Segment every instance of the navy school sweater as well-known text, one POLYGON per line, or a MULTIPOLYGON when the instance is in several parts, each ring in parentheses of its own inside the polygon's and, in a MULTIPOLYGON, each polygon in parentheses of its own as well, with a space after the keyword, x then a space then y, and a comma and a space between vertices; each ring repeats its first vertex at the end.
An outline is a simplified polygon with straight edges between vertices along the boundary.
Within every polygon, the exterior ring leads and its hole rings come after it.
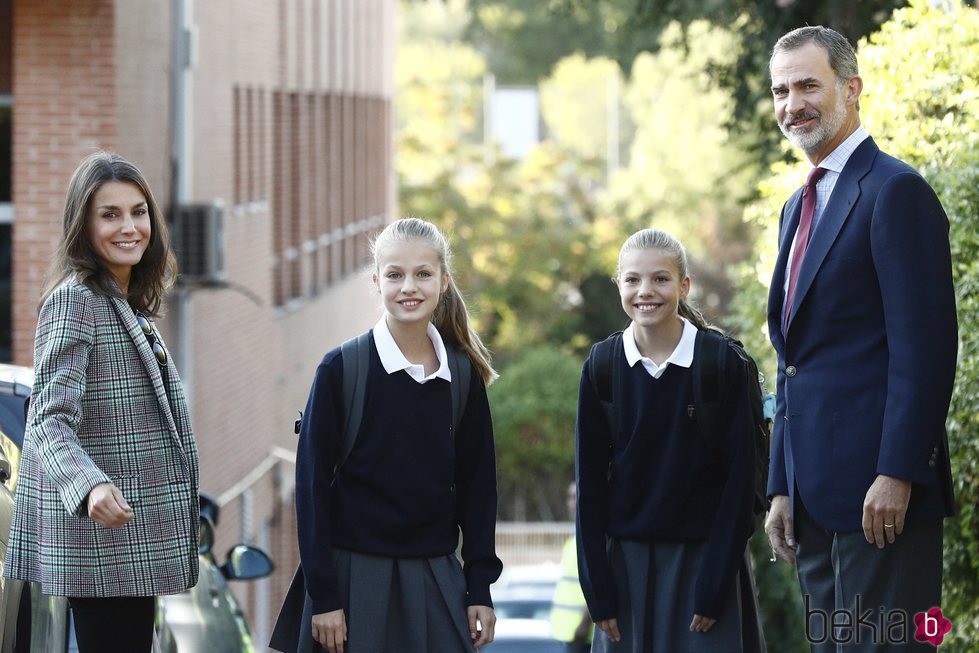
MULTIPOLYGON (((729 427, 708 444, 696 424, 691 369, 670 365, 658 380, 650 376, 639 362, 630 368, 621 347, 615 355, 622 356, 616 401, 622 404, 620 433, 611 434, 602 406, 589 380, 589 362, 585 363, 580 385, 576 441, 576 470, 578 482, 578 545, 580 580, 593 621, 619 617, 617 595, 607 553, 607 538, 653 542, 705 542, 705 549, 697 578, 686 579, 695 584, 695 614, 719 619, 725 595, 730 590, 752 528, 753 475, 753 426, 744 375, 734 357, 728 363, 729 377, 725 381, 725 418, 720 421, 729 427)), ((738 356, 728 348, 727 355, 738 356)))
POLYGON ((307 587, 316 614, 345 607, 338 590, 333 547, 380 556, 403 558, 425 558, 451 554, 456 550, 461 529, 463 558, 469 605, 492 605, 488 586, 498 578, 503 565, 494 552, 497 502, 493 432, 485 385, 474 367, 465 413, 454 436, 449 382, 438 378, 419 385, 404 370, 388 375, 380 362, 372 335, 370 339, 370 363, 363 418, 356 443, 332 485, 333 469, 343 447, 342 357, 339 347, 327 353, 317 369, 303 417, 297 453, 296 501, 300 554, 307 587))

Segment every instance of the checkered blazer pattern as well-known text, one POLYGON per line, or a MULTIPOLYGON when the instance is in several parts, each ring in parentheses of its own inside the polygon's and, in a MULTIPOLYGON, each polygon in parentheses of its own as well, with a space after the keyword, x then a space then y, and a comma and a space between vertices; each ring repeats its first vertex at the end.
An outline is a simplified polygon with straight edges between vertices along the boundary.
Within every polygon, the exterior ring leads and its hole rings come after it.
POLYGON ((84 597, 150 596, 181 592, 196 584, 198 576, 199 480, 198 456, 182 386, 172 361, 168 359, 166 396, 161 369, 129 305, 123 300, 98 294, 74 280, 67 280, 52 293, 41 308, 35 343, 35 378, 20 467, 16 503, 4 573, 9 577, 40 583, 45 594, 84 597), (87 495, 96 484, 112 481, 119 488, 134 511, 134 519, 118 530, 103 527, 87 516, 87 495))

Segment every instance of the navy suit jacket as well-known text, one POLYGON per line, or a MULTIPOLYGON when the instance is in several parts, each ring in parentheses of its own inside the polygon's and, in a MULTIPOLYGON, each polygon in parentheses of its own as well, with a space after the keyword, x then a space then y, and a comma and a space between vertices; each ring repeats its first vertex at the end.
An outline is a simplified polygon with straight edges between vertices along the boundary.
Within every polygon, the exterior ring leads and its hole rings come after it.
POLYGON ((800 272, 790 324, 783 335, 782 325, 786 262, 801 214, 801 188, 785 203, 780 219, 779 252, 769 296, 768 327, 778 357, 777 404, 768 492, 800 498, 816 522, 830 531, 860 531, 865 494, 879 473, 913 481, 907 522, 951 516, 954 508, 945 422, 952 392, 957 355, 957 326, 947 217, 934 191, 914 169, 881 151, 870 137, 865 139, 848 160, 813 233, 800 272))

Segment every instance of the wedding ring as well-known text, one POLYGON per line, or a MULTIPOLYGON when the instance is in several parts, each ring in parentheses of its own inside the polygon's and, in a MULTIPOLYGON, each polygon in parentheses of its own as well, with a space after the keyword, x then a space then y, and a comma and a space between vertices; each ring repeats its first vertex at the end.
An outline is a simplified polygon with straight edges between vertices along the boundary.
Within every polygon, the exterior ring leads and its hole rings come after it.
POLYGON ((884 528, 893 528, 894 526, 894 524, 885 524, 887 523, 883 524, 884 528))

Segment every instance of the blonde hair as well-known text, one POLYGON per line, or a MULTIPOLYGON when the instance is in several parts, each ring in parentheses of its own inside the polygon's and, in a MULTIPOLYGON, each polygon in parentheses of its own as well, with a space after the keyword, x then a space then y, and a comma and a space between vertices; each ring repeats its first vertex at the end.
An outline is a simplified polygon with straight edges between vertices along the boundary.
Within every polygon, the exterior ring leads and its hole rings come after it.
POLYGON ((131 306, 152 316, 157 316, 162 303, 177 274, 176 262, 171 250, 167 225, 145 178, 136 166, 117 154, 98 150, 81 161, 69 181, 63 215, 63 232, 50 268, 46 285, 42 293, 42 303, 61 282, 72 275, 96 293, 126 299, 131 306), (127 295, 123 295, 94 249, 86 229, 87 220, 93 196, 102 185, 112 180, 136 184, 146 201, 151 227, 149 243, 139 262, 133 266, 127 295))
MULTIPOLYGON (((685 249, 678 239, 663 231, 649 228, 641 230, 631 235, 623 244, 619 253, 615 277, 620 278, 622 258, 628 252, 653 249, 663 251, 672 257, 675 263, 681 279, 688 277, 688 271, 687 258, 685 249)), ((695 325, 700 330, 711 328, 701 312, 690 304, 686 299, 680 299, 678 310, 679 315, 685 318, 695 325)))
POLYGON ((447 288, 441 295, 432 317, 432 321, 444 340, 455 346, 468 356, 487 385, 493 382, 499 376, 492 367, 490 354, 473 328, 463 297, 456 284, 451 271, 451 250, 447 239, 433 223, 409 216, 391 223, 371 241, 371 251, 374 261, 375 272, 379 272, 378 258, 381 251, 390 244, 400 242, 419 241, 431 247, 438 256, 441 269, 448 279, 447 288))

